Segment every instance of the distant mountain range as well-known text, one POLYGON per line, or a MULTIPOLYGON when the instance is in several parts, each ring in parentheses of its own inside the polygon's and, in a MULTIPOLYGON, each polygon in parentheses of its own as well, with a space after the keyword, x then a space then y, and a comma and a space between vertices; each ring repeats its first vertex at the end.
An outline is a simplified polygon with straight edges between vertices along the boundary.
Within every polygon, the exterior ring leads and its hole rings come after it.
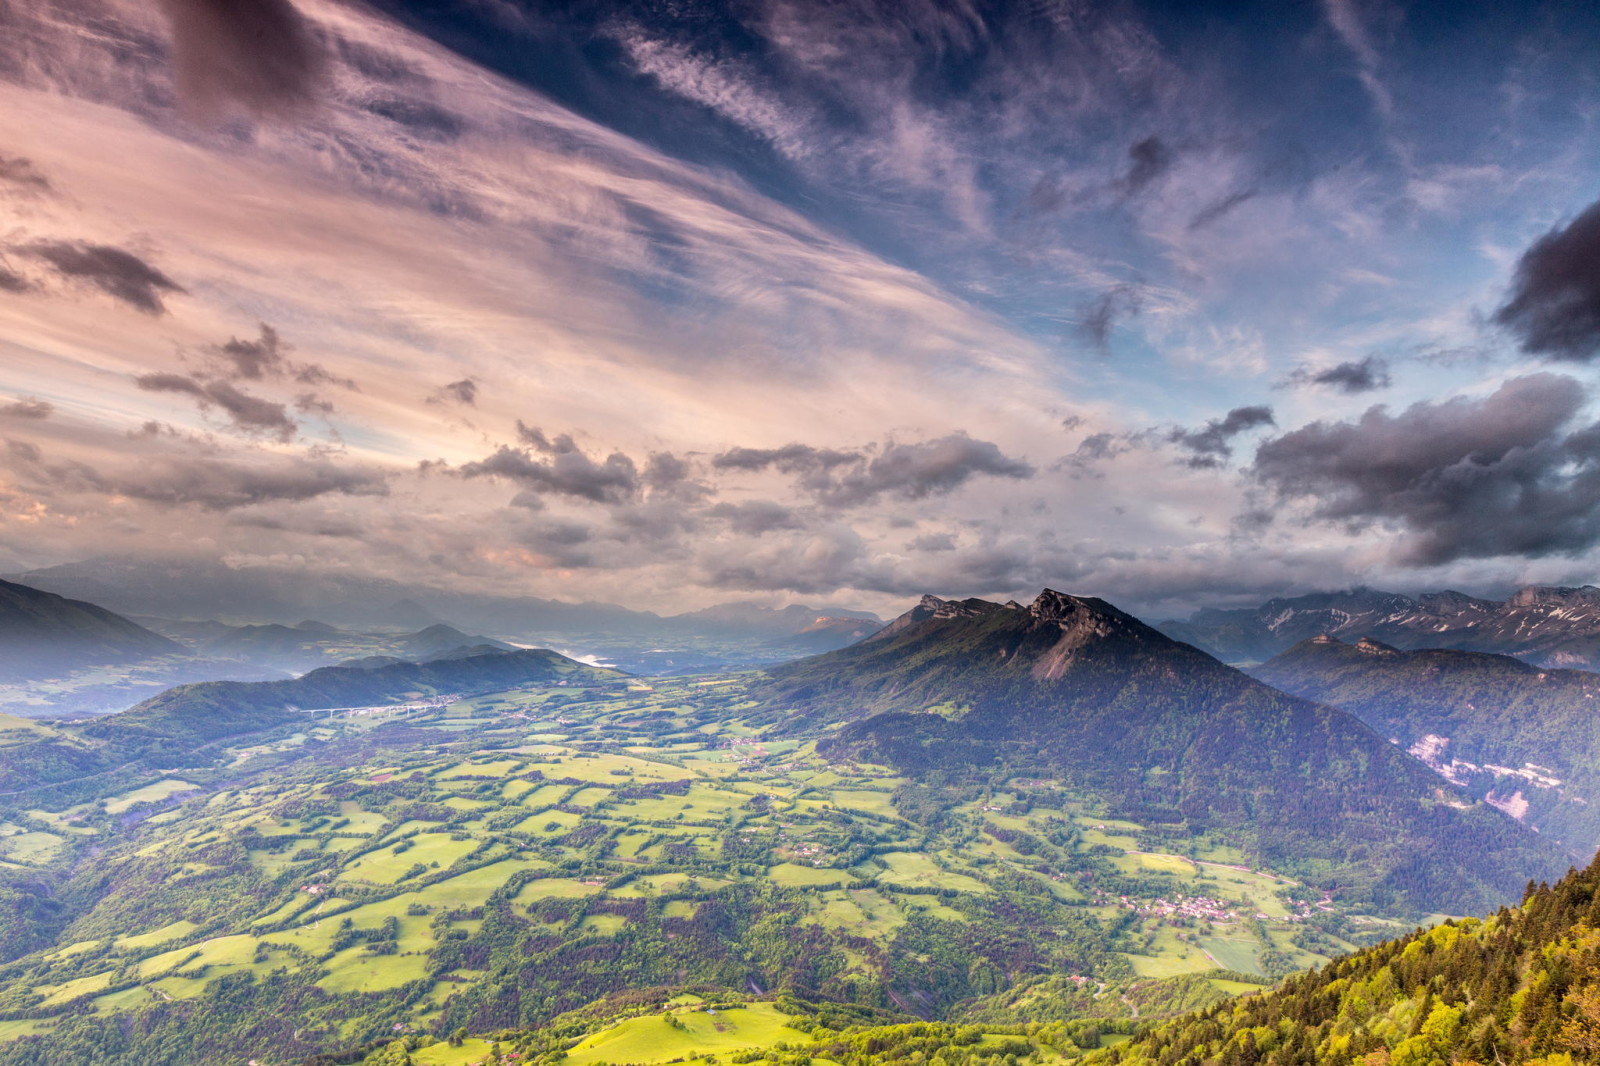
MULTIPOLYGON (((0 580, 0 708, 22 714, 91 714, 122 710, 162 687, 207 680, 259 681, 281 679, 329 665, 359 662, 364 668, 513 649, 518 644, 549 643, 589 660, 612 663, 635 673, 668 673, 772 663, 842 647, 874 632, 882 623, 867 612, 828 613, 797 605, 776 609, 745 603, 726 604, 670 618, 604 605, 572 605, 522 599, 496 601, 440 597, 481 619, 498 617, 507 624, 494 630, 518 642, 458 630, 412 599, 366 610, 382 620, 362 631, 320 620, 234 624, 212 618, 178 619, 147 613, 125 616, 99 605, 23 584, 0 580), (523 633, 556 617, 581 630, 530 640, 523 633), (402 626, 421 622, 418 632, 406 632, 402 626)), ((240 576, 221 577, 203 567, 151 576, 147 568, 105 562, 35 572, 63 588, 103 594, 114 606, 176 606, 191 601, 220 607, 217 589, 198 591, 196 586, 216 577, 224 593, 240 576), (138 579, 122 590, 110 582, 120 576, 138 579)), ((304 576, 273 573, 289 584, 304 584, 304 576)), ((245 583, 254 587, 265 579, 258 573, 245 583)))
POLYGON ((1501 602, 1449 591, 1412 597, 1365 589, 1274 599, 1252 609, 1203 609, 1184 621, 1163 621, 1157 629, 1232 664, 1262 662, 1300 642, 1321 634, 1350 639, 1367 636, 1401 649, 1433 647, 1513 655, 1541 666, 1600 669, 1600 588, 1529 586, 1501 602))
POLYGON ((392 649, 353 650, 312 662, 311 637, 282 633, 318 625, 359 632, 423 629, 444 622, 519 643, 562 647, 613 662, 635 673, 660 673, 773 663, 843 646, 877 629, 882 621, 866 611, 793 605, 779 609, 737 602, 667 617, 604 603, 571 603, 527 597, 478 595, 408 585, 384 579, 315 574, 287 567, 233 567, 197 560, 155 560, 112 557, 93 559, 14 575, 25 585, 102 604, 197 650, 237 629, 270 624, 279 628, 256 636, 240 635, 238 648, 223 642, 218 652, 244 651, 244 660, 289 669, 304 669, 360 654, 390 654, 392 649), (291 664, 270 660, 274 642, 289 652, 291 664))
POLYGON ((198 746, 302 720, 308 711, 401 703, 441 695, 470 695, 538 684, 602 684, 621 678, 619 672, 588 666, 546 649, 523 649, 416 663, 401 662, 372 667, 350 666, 323 667, 297 679, 265 682, 212 681, 174 687, 127 710, 74 724, 48 724, 0 715, 0 798, 17 791, 105 770, 136 760, 158 758, 166 765, 184 765, 198 746))
POLYGON ((94 604, 71 599, 22 585, 0 580, 0 678, 8 680, 62 673, 88 666, 128 663, 183 651, 175 642, 94 604))
POLYGON ((820 617, 848 619, 867 624, 882 624, 872 613, 836 608, 821 610, 797 605, 776 609, 745 603, 731 603, 668 617, 604 603, 572 603, 521 596, 489 596, 414 586, 384 579, 321 574, 285 567, 233 567, 197 560, 157 561, 115 557, 86 560, 12 575, 12 579, 34 587, 81 598, 133 616, 293 624, 299 619, 314 618, 343 627, 424 627, 444 620, 510 636, 559 631, 575 636, 590 633, 612 636, 663 636, 677 633, 754 638, 789 636, 807 630, 820 617))
POLYGON ((1345 709, 1406 748, 1459 787, 1586 855, 1600 848, 1600 673, 1534 667, 1510 656, 1439 649, 1403 651, 1366 637, 1352 644, 1321 635, 1297 645, 1249 672, 1278 689, 1345 709))
POLYGON ((1568 857, 1492 807, 1475 802, 1348 713, 1277 691, 1188 645, 1177 642, 1103 601, 1045 591, 1029 606, 928 598, 865 642, 775 669, 762 697, 791 714, 789 725, 847 723, 820 746, 830 754, 884 764, 924 782, 1029 772, 1105 798, 1115 814, 1183 836, 1211 831, 1274 865, 1325 886, 1428 909, 1489 907, 1515 893, 1531 872, 1564 870, 1568 857))

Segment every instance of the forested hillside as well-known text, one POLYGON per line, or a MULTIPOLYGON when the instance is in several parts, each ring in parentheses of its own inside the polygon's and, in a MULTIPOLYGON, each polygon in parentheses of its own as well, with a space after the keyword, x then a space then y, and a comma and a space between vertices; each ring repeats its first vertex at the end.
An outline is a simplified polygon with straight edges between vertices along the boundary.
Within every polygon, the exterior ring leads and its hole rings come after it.
POLYGON ((524 684, 606 681, 621 676, 617 672, 591 667, 544 649, 503 652, 485 648, 485 654, 423 663, 398 662, 371 669, 354 666, 325 667, 294 680, 261 682, 204 682, 174 687, 123 712, 84 722, 50 726, 9 717, 0 718, 0 796, 101 772, 150 757, 180 762, 199 746, 304 719, 302 711, 386 704, 435 696, 479 693, 524 684))
POLYGON ((1600 865, 1599 861, 1551 886, 1531 887, 1520 908, 1502 909, 1484 919, 1464 919, 1380 945, 1290 979, 1273 992, 1213 1007, 1156 1029, 1089 1061, 1120 1066, 1244 1066, 1344 1066, 1358 1062, 1406 1066, 1442 1063, 1558 1066, 1594 1062, 1600 1055, 1600 865))
POLYGON ((1600 675, 1583 671, 1540 668, 1504 655, 1437 649, 1402 651, 1366 637, 1352 644, 1325 636, 1306 640, 1250 672, 1256 677, 1284 691, 1343 708, 1420 756, 1449 780, 1585 855, 1600 847, 1600 675))
POLYGON ((1176 837, 1217 830, 1264 860, 1336 893, 1457 913, 1491 908, 1514 894, 1532 873, 1543 877, 1565 868, 1570 858, 1488 805, 1475 803, 1344 711, 1284 694, 1159 633, 1104 602, 1045 591, 1030 608, 971 600, 950 604, 932 598, 859 645, 772 670, 773 682, 760 691, 772 707, 791 710, 793 724, 849 721, 823 744, 824 752, 887 764, 919 780, 971 780, 1005 770, 1051 777, 1102 795, 1123 817, 1165 825, 1176 837))

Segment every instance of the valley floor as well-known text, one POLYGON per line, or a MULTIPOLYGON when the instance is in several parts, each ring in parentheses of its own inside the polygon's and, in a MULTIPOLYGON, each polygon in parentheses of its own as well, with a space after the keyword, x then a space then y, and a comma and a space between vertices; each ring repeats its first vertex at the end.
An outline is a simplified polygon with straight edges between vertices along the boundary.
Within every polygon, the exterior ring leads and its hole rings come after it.
MULTIPOLYGON (((63 898, 97 896, 44 945, 0 967, 0 1063, 25 1062, 46 1043, 93 1048, 128 1018, 140 1029, 200 1027, 186 1038, 205 1048, 208 1004, 243 995, 229 1042, 271 1062, 413 1034, 540 1027, 592 1002, 642 989, 669 990, 629 1009, 658 1008, 617 1025, 602 1012, 567 1025, 573 1064, 649 1062, 805 1041, 772 1003, 780 987, 881 1012, 989 1025, 1095 1019, 1105 1031, 1260 986, 1401 928, 1380 917, 1348 914, 1215 840, 1171 842, 1135 823, 1110 819, 1053 781, 999 778, 993 787, 941 795, 938 817, 921 817, 919 788, 875 766, 827 763, 804 738, 781 738, 744 697, 745 675, 505 692, 442 706, 307 718, 302 725, 231 748, 218 763, 121 781, 108 794, 47 789, 0 817, 0 861, 12 877, 54 879, 63 898), (720 988, 749 1001, 719 1016, 667 1006, 671 989, 720 988)), ((419 1064, 478 1061, 444 1043, 415 1051, 419 1064)))

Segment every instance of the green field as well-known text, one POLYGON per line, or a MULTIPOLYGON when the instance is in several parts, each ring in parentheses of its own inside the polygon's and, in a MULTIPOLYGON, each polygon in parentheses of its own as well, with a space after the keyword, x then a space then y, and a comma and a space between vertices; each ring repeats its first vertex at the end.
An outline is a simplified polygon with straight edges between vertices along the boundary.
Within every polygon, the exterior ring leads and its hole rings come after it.
POLYGON ((1247 973, 1261 973, 1258 959, 1263 946, 1258 941, 1233 938, 1210 937, 1202 939, 1200 943, 1207 953, 1217 960, 1221 968, 1247 973))
MULTIPOLYGON (((308 1034, 294 1059, 403 1032, 447 1032, 485 1014, 491 989, 523 997, 520 1018, 548 1021, 616 989, 591 981, 588 958, 622 958, 651 988, 714 985, 752 996, 740 1010, 652 1012, 584 1033, 569 1063, 651 1063, 804 1041, 764 994, 783 979, 847 1001, 903 1005, 932 958, 959 958, 944 980, 978 998, 1009 977, 1099 971, 1124 984, 1225 969, 1259 973, 1258 927, 1298 963, 1318 961, 1293 945, 1283 879, 1162 851, 1138 823, 1107 818, 1058 788, 1024 782, 954 795, 939 827, 915 820, 896 804, 907 782, 877 767, 829 762, 810 746, 763 736, 772 724, 745 720, 744 678, 671 679, 585 691, 532 689, 475 698, 394 724, 361 718, 262 739, 219 751, 217 768, 157 779, 110 781, 104 795, 80 795, 0 819, 0 859, 52 869, 94 845, 98 865, 118 871, 99 903, 74 916, 50 943, 10 963, 0 1005, 0 1044, 49 1029, 81 1009, 112 1020, 176 1000, 205 1001, 228 981, 299 981, 323 998, 303 999, 294 1029, 308 1034), (137 823, 139 803, 175 803, 173 811, 137 823), (1196 897, 1211 899, 1205 918, 1181 911, 1196 897)), ((416 1063, 465 1066, 488 1055, 486 1043, 412 1049, 416 1063)), ((1202 840, 1205 855, 1232 858, 1226 844, 1202 840)), ((1127 1014, 1119 991, 1095 1009, 1127 1014)))
POLYGON ((620 1066, 661 1063, 693 1057, 770 1046, 778 1042, 809 1043, 808 1035, 787 1026, 787 1018, 768 1003, 756 1003, 741 1007, 721 1010, 687 1007, 665 1014, 631 1019, 582 1041, 569 1051, 565 1061, 573 1066, 590 1066, 607 1062, 620 1066))
POLYGON ((158 802, 182 793, 196 790, 200 786, 178 779, 164 779, 137 789, 127 792, 106 801, 104 805, 106 812, 113 815, 123 813, 138 804, 158 802))

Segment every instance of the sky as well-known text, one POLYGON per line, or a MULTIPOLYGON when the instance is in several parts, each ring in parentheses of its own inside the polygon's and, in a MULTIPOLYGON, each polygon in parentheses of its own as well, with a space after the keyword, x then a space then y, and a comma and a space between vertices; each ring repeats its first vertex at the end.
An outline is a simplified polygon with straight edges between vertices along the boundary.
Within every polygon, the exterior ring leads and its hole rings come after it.
POLYGON ((1497 594, 1524 583, 1592 583, 1600 553, 1600 130, 1600 11, 1586 3, 1206 3, 775 0, 541 4, 526 0, 0 0, 0 572, 102 557, 217 562, 672 611, 732 600, 897 609, 920 593, 1026 597, 1049 585, 1159 616, 1352 585, 1497 594))

